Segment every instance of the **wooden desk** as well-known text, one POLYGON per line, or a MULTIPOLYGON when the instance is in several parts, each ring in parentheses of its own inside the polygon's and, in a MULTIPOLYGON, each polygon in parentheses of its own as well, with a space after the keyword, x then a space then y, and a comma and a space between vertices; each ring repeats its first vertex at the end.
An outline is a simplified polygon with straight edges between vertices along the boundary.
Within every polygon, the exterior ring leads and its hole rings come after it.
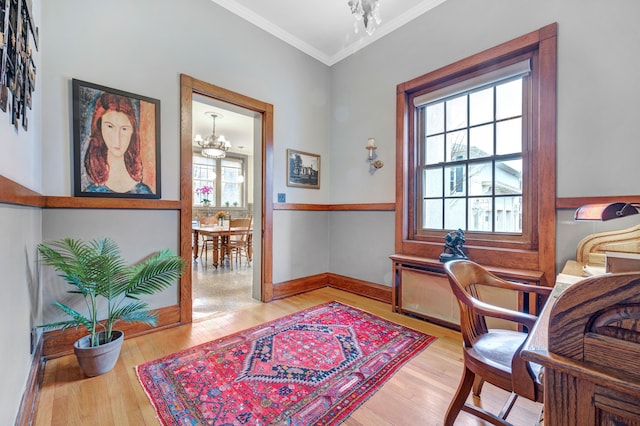
POLYGON ((213 238, 213 265, 217 267, 222 262, 220 250, 218 250, 219 245, 221 239, 229 237, 231 235, 248 235, 248 245, 247 254, 250 261, 252 257, 251 243, 253 230, 244 228, 231 228, 227 229, 219 227, 203 227, 194 225, 192 226, 193 240, 193 257, 194 261, 198 259, 199 245, 199 235, 201 234, 209 236, 213 238))
MULTIPOLYGON (((558 286, 545 305, 535 326, 525 344, 522 355, 527 360, 544 366, 544 425, 578 426, 593 425, 640 425, 640 341, 633 341, 634 333, 636 340, 640 334, 640 273, 593 276, 563 288, 558 286)), ((577 272, 581 271, 580 264, 576 262, 568 267, 577 272)), ((572 270, 565 268, 564 273, 572 270)))

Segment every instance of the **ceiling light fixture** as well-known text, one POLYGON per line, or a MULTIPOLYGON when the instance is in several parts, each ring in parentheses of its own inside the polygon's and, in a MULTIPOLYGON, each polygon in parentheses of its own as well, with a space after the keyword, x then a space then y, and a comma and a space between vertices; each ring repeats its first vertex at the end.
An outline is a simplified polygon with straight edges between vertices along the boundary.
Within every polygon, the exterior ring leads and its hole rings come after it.
POLYGON ((371 36, 374 32, 376 28, 381 22, 379 6, 379 0, 348 0, 348 4, 355 19, 354 28, 356 33, 359 33, 358 22, 362 20, 367 34, 371 36))
POLYGON ((211 158, 224 158, 231 147, 231 143, 225 139, 223 135, 216 136, 215 124, 216 118, 224 118, 221 114, 216 112, 208 111, 204 114, 213 118, 213 129, 212 134, 203 139, 200 135, 195 135, 194 141, 202 148, 201 153, 203 156, 211 158))

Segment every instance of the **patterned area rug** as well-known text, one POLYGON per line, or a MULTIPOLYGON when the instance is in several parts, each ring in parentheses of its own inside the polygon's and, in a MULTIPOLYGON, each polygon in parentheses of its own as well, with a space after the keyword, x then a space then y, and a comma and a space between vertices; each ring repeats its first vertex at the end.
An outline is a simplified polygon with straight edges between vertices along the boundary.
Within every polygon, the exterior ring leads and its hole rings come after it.
POLYGON ((342 422, 405 363, 431 343, 435 338, 338 302, 329 302, 135 367, 139 378, 163 425, 310 425, 334 425, 342 422))

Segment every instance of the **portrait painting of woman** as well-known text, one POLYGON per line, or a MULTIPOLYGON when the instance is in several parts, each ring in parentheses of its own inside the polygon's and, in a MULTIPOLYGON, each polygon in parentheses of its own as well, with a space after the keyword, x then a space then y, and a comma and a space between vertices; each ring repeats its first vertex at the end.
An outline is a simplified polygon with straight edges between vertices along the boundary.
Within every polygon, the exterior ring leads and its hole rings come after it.
POLYGON ((75 174, 75 195, 86 196, 151 198, 160 198, 159 183, 157 143, 159 112, 159 101, 141 97, 73 79, 74 104, 75 174))

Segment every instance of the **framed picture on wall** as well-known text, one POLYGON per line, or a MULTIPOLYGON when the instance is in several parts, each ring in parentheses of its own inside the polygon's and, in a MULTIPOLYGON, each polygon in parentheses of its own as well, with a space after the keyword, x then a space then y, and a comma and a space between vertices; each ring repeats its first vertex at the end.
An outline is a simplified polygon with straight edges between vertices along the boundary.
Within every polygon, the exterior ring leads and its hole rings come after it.
POLYGON ((74 196, 159 199, 161 195, 160 176, 160 104, 159 100, 73 79, 72 84, 73 109, 74 161, 74 196))
POLYGON ((300 187, 318 189, 320 188, 320 155, 289 149, 287 151, 287 186, 296 187, 300 187))

